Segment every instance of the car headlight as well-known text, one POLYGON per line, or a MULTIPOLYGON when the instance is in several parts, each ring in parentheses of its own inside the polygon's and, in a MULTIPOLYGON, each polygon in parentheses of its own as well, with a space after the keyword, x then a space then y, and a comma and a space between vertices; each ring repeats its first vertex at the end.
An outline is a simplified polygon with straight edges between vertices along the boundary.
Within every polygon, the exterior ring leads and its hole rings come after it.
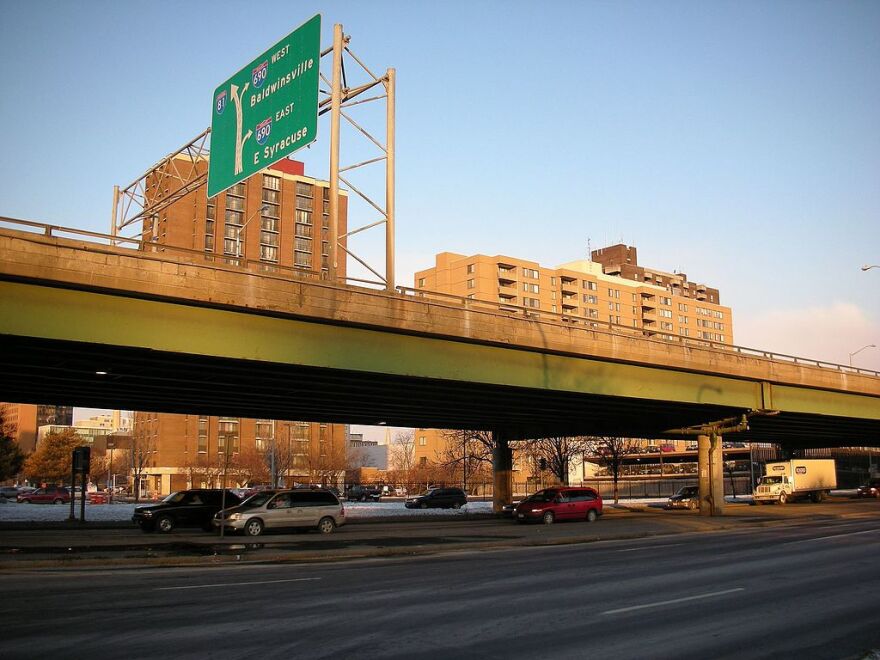
POLYGON ((538 508, 534 508, 530 510, 532 511, 530 512, 535 513, 541 513, 542 511, 543 510, 538 508))
POLYGON ((153 514, 153 512, 148 510, 147 511, 143 511, 142 514, 145 517, 151 517, 153 514))
POLYGON ((237 520, 241 519, 242 515, 239 513, 234 513, 228 516, 228 520, 237 520))

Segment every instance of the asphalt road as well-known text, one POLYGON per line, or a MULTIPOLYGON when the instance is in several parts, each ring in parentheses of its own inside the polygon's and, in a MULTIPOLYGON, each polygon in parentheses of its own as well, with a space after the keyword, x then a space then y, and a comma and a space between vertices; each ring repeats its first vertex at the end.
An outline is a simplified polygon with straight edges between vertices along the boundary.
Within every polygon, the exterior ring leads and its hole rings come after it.
POLYGON ((548 547, 519 548, 394 559, 361 560, 335 564, 231 565, 199 568, 94 570, 21 568, 0 574, 1 657, 6 659, 44 657, 209 658, 783 658, 851 658, 880 647, 879 593, 880 520, 874 518, 788 526, 548 547))

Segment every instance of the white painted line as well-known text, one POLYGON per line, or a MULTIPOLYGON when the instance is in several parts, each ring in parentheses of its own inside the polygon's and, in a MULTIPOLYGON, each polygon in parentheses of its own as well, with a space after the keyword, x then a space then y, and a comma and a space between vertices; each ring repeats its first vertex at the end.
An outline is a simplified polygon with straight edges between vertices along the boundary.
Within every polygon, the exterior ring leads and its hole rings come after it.
POLYGON ((744 591, 744 588, 735 588, 731 589, 686 597, 634 606, 605 611, 601 612, 600 615, 608 615, 667 605, 719 596, 737 592, 744 591))
POLYGON ((305 578, 287 579, 243 582, 233 583, 223 583, 200 585, 195 585, 155 588, 156 591, 171 590, 181 590, 224 587, 244 586, 266 584, 287 583, 291 582, 312 581, 321 580, 322 578, 314 577, 316 578, 305 578))
POLYGON ((617 552, 629 552, 640 551, 653 550, 663 548, 677 547, 685 544, 681 543, 677 543, 675 544, 668 544, 649 546, 630 548, 617 550, 617 552))
POLYGON ((880 532, 880 528, 876 529, 864 530, 863 531, 838 534, 799 540, 787 542, 786 544, 793 544, 816 541, 837 538, 859 535, 864 534, 880 532))

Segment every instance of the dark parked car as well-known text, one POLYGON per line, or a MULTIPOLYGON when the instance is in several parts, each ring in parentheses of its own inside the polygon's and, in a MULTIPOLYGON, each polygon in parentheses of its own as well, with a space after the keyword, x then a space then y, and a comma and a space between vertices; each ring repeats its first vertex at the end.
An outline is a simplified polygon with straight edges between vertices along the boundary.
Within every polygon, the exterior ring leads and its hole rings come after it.
MULTIPOLYGON (((131 520, 146 532, 157 530, 166 534, 177 527, 201 527, 208 531, 213 530, 212 522, 214 515, 222 509, 222 489, 193 489, 173 493, 157 504, 136 507, 131 520)), ((239 505, 242 500, 233 492, 227 489, 225 500, 226 507, 239 505)))
POLYGON ((380 502, 381 494, 381 488, 374 486, 355 485, 350 487, 346 493, 346 499, 349 501, 359 501, 363 502, 368 500, 380 502))
POLYGON ((0 488, 0 498, 7 499, 16 499, 19 493, 19 489, 14 486, 5 486, 0 488))
POLYGON ((876 478, 867 482, 858 488, 855 495, 859 498, 866 497, 871 497, 880 499, 880 479, 876 478))
POLYGON ((698 486, 684 486, 674 495, 669 498, 664 506, 665 509, 683 508, 693 510, 699 508, 699 490, 698 486))
POLYGON ((23 493, 19 493, 16 500, 21 503, 45 503, 56 504, 69 503, 71 499, 71 495, 68 488, 61 486, 48 486, 44 488, 39 488, 31 492, 23 493))
POLYGON ((558 520, 585 520, 591 522, 595 521, 603 513, 603 505, 601 497, 595 489, 584 487, 566 487, 560 486, 539 491, 520 502, 515 509, 514 517, 519 522, 541 521, 545 524, 551 524, 558 520))
POLYGON ((459 488, 435 488, 412 497, 408 497, 405 501, 405 508, 418 508, 422 509, 433 508, 450 508, 457 509, 466 504, 467 504, 467 497, 463 490, 459 488))

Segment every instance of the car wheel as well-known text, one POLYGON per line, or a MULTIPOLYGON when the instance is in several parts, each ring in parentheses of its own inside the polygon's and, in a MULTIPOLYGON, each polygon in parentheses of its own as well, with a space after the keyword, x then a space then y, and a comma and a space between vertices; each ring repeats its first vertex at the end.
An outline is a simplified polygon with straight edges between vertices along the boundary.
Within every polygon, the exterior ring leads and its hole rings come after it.
POLYGON ((167 533, 171 532, 174 528, 175 524, 173 519, 169 516, 160 516, 156 521, 156 528, 159 532, 163 533, 167 533))
POLYGON ((594 522, 598 519, 598 514, 596 510, 594 509, 590 509, 587 513, 587 521, 590 522, 594 522))
POLYGON ((261 535, 264 529, 263 521, 257 518, 253 518, 246 523, 244 527, 244 531, 245 535, 254 537, 261 535))
POLYGON ((543 514, 542 522, 547 525, 555 523, 555 516, 552 511, 548 511, 543 514))
POLYGON ((460 509, 462 505, 458 502, 456 502, 452 504, 452 508, 455 509, 460 509))
POLYGON ((784 493, 780 493, 778 501, 780 505, 785 505, 787 501, 787 497, 786 493, 782 492, 784 493))
POLYGON ((62 504, 63 502, 64 501, 60 498, 55 498, 57 499, 53 500, 53 504, 62 504))
POLYGON ((419 505, 420 510, 421 509, 427 509, 427 503, 423 502, 419 505))
POLYGON ((696 510, 699 506, 697 501, 693 501, 689 502, 688 507, 691 510, 696 510))
POLYGON ((317 528, 320 533, 324 534, 328 534, 334 531, 336 526, 335 522, 332 518, 328 517, 323 517, 320 521, 317 528))

